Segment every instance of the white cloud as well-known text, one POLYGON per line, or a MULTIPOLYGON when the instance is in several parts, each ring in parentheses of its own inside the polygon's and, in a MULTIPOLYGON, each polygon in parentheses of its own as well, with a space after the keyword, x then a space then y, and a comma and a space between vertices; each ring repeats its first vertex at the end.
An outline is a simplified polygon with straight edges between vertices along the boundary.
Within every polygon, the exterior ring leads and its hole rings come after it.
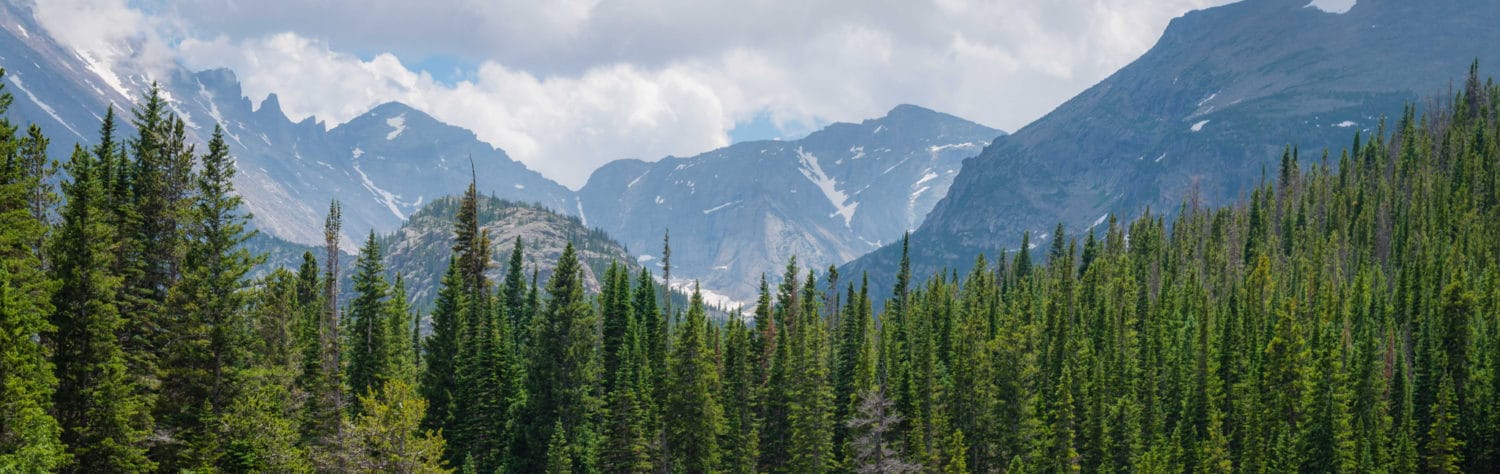
POLYGON ((727 130, 764 112, 781 125, 869 119, 900 103, 914 103, 1013 131, 1134 59, 1153 44, 1169 19, 1192 9, 1226 3, 1230 0, 930 0, 841 0, 821 2, 790 0, 724 3, 693 0, 562 0, 553 2, 444 0, 415 3, 399 0, 179 0, 140 0, 142 10, 130 10, 122 0, 47 0, 57 11, 108 8, 103 16, 125 18, 67 40, 71 44, 108 44, 112 38, 172 27, 169 34, 184 37, 175 52, 188 67, 233 67, 254 99, 275 91, 294 120, 313 114, 336 125, 383 101, 400 100, 475 133, 550 177, 577 188, 598 165, 623 157, 655 159, 668 154, 689 155, 727 144, 727 130), (448 85, 407 65, 437 56, 462 58, 479 65, 466 80, 448 85))
POLYGON ((29 1, 37 21, 50 35, 61 43, 86 53, 85 60, 107 69, 120 70, 127 62, 130 69, 152 72, 161 72, 173 62, 174 54, 167 42, 161 36, 177 29, 177 24, 173 20, 147 15, 127 4, 127 0, 19 0, 24 2, 29 1))

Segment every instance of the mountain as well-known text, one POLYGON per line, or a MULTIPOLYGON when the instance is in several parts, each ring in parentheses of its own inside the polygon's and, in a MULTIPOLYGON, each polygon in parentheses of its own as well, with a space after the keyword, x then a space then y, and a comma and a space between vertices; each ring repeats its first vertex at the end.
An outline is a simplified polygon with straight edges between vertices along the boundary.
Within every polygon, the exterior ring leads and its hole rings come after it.
MULTIPOLYGON (((1191 192, 1209 206, 1238 200, 1266 173, 1275 174, 1286 145, 1300 146, 1302 163, 1320 160, 1323 149, 1339 150, 1350 145, 1356 131, 1377 131, 1384 117, 1400 118, 1404 104, 1435 96, 1449 98, 1471 63, 1500 64, 1500 51, 1488 46, 1500 40, 1500 3, 1472 0, 1401 1, 1397 0, 1360 0, 1343 13, 1328 12, 1304 0, 1252 0, 1185 14, 1171 22, 1157 44, 1137 60, 1035 122, 989 146, 978 156, 966 161, 948 193, 912 238, 913 268, 924 275, 943 267, 967 268, 981 251, 993 257, 1003 248, 1015 248, 1025 230, 1033 232, 1033 242, 1044 244, 1059 221, 1075 235, 1104 223, 1110 213, 1133 217, 1148 208, 1172 213, 1191 192)), ((852 274, 870 270, 886 288, 901 249, 894 244, 851 263, 843 271, 852 274)))
MULTIPOLYGON (((282 111, 277 95, 270 95, 256 107, 245 95, 234 73, 224 69, 192 72, 175 65, 146 67, 123 61, 111 69, 85 51, 75 51, 57 44, 34 20, 29 5, 0 1, 0 66, 6 67, 5 86, 16 97, 10 112, 13 121, 38 123, 52 138, 53 156, 65 156, 74 142, 93 143, 106 106, 113 105, 122 118, 153 82, 158 83, 173 112, 184 120, 195 143, 204 143, 216 124, 222 125, 238 166, 236 185, 260 230, 285 240, 305 244, 321 244, 323 219, 330 199, 340 199, 346 236, 359 236, 371 230, 392 232, 426 201, 463 190, 473 177, 482 193, 513 200, 537 203, 569 214, 579 207, 571 191, 510 159, 505 152, 481 142, 472 132, 448 125, 410 107, 394 103, 382 105, 331 130, 313 117, 294 123, 282 111)), ((135 134, 127 122, 122 133, 135 134)), ((354 239, 343 243, 353 249, 354 239)))
MULTIPOLYGON (((596 293, 600 287, 599 277, 613 260, 639 269, 624 247, 599 230, 586 228, 578 217, 560 214, 541 206, 486 197, 479 200, 478 219, 482 231, 487 231, 491 240, 490 255, 492 264, 488 274, 493 282, 503 281, 516 237, 523 241, 524 268, 529 279, 533 268, 539 272, 539 283, 545 285, 568 242, 573 244, 582 263, 586 292, 596 293)), ((405 276, 409 294, 417 306, 424 308, 435 296, 452 251, 454 223, 461 203, 459 196, 437 198, 413 214, 398 231, 378 237, 388 272, 405 276)))
POLYGON ((622 159, 596 170, 579 193, 587 224, 602 228, 642 255, 658 256, 665 231, 672 235, 674 279, 701 279, 703 285, 742 300, 753 299, 762 273, 775 278, 789 257, 797 256, 804 268, 824 268, 849 261, 917 227, 947 189, 963 160, 1003 133, 953 116, 902 104, 883 117, 858 123, 835 123, 800 140, 743 142, 688 158, 669 157, 653 163, 622 159))
POLYGON ((15 98, 8 112, 13 122, 38 124, 48 133, 56 150, 71 152, 72 143, 82 140, 96 139, 97 129, 105 109, 109 104, 122 105, 131 103, 124 81, 132 81, 131 86, 140 88, 139 77, 118 77, 111 73, 96 59, 61 46, 48 36, 46 30, 36 22, 28 7, 23 7, 4 0, 0 5, 0 67, 5 68, 4 87, 15 98))
MULTIPOLYGON (((203 143, 216 124, 221 125, 237 163, 236 186, 260 231, 270 237, 302 245, 321 245, 324 215, 331 200, 341 201, 345 249, 355 249, 365 232, 392 233, 429 202, 459 192, 475 179, 482 194, 513 202, 532 203, 580 219, 580 226, 601 228, 637 252, 636 259, 658 254, 663 233, 670 228, 677 237, 673 284, 681 290, 698 278, 720 303, 752 298, 761 272, 775 277, 789 257, 798 256, 805 267, 821 268, 855 259, 917 227, 948 189, 962 162, 1004 132, 916 106, 898 106, 885 116, 855 124, 837 123, 799 140, 742 143, 689 158, 668 157, 654 163, 621 159, 596 171, 585 188, 576 193, 526 168, 470 131, 443 123, 407 104, 386 103, 333 128, 313 117, 294 122, 286 116, 275 93, 256 103, 247 98, 234 72, 223 69, 193 72, 176 65, 138 64, 132 59, 104 62, 88 51, 73 51, 48 37, 23 2, 0 1, 0 66, 7 67, 6 86, 16 97, 11 119, 38 123, 53 137, 54 155, 61 157, 74 142, 92 143, 107 106, 123 116, 155 82, 196 143, 203 143)), ((120 134, 134 134, 127 120, 120 134)))

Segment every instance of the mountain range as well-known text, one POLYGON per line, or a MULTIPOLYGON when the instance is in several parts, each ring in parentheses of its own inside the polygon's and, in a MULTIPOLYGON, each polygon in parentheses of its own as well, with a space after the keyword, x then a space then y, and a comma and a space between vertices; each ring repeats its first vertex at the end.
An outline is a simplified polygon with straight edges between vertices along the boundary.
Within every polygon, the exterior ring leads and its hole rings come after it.
POLYGON ((579 219, 581 227, 602 229, 627 248, 622 257, 646 264, 658 258, 664 234, 672 233, 675 277, 699 280, 728 299, 749 300, 764 273, 773 278, 791 255, 811 269, 840 264, 846 276, 869 272, 878 288, 889 284, 900 250, 893 243, 912 228, 913 266, 919 275, 968 264, 977 254, 1015 249, 1027 231, 1035 244, 1045 245, 1059 222, 1075 237, 1101 225, 1113 214, 1132 218, 1148 209, 1170 215, 1188 195, 1208 206, 1234 201, 1277 166, 1284 150, 1295 145, 1305 163, 1350 144, 1356 133, 1373 134, 1408 103, 1449 98, 1471 63, 1500 63, 1500 53, 1486 46, 1500 39, 1500 32, 1485 19, 1500 17, 1500 3, 1457 0, 1362 0, 1337 8, 1305 0, 1249 0, 1187 14, 1172 21, 1156 44, 1140 58, 1012 135, 921 107, 901 106, 874 120, 833 124, 800 140, 742 142, 690 157, 615 161, 595 171, 584 187, 575 192, 540 175, 474 135, 400 103, 383 104, 335 128, 311 118, 295 122, 285 117, 274 94, 254 105, 229 70, 191 72, 180 68, 154 74, 108 68, 87 52, 69 50, 48 39, 27 8, 8 1, 0 11, 0 66, 6 67, 5 86, 16 98, 12 119, 39 123, 54 136, 53 146, 91 140, 105 106, 127 109, 154 80, 200 141, 216 123, 224 126, 241 171, 237 185, 262 232, 303 245, 321 241, 322 211, 335 196, 343 202, 347 235, 393 232, 424 205, 476 181, 481 192, 503 200, 532 203, 579 219))
MULTIPOLYGON (((1453 0, 1414 2, 1395 0, 1359 0, 1350 7, 1328 10, 1306 0, 1251 0, 1189 13, 1172 21, 1156 45, 1140 58, 1038 120, 997 141, 963 165, 949 192, 911 237, 912 267, 919 276, 946 268, 968 268, 977 254, 1015 250, 1027 231, 1033 244, 1047 245, 1058 222, 1076 237, 1104 224, 1112 213, 1126 220, 1146 211, 1171 215, 1190 193, 1201 205, 1221 205, 1241 198, 1268 173, 1273 176, 1287 147, 1297 147, 1303 163, 1321 160, 1324 149, 1331 150, 1330 162, 1362 132, 1366 137, 1401 117, 1405 104, 1450 99, 1473 63, 1500 64, 1500 52, 1488 46, 1500 40, 1500 32, 1489 19, 1500 18, 1500 3, 1453 0)), ((889 245, 842 268, 848 274, 870 273, 877 287, 890 288, 901 246, 889 245)))
MULTIPOLYGON (((107 106, 125 114, 144 93, 157 85, 196 143, 203 143, 215 125, 222 126, 238 165, 237 190, 254 216, 254 225, 270 237, 301 245, 321 245, 323 216, 330 200, 340 200, 345 228, 343 247, 352 250, 365 232, 393 233, 428 202, 460 192, 474 178, 481 194, 517 203, 529 203, 579 218, 581 226, 601 228, 625 244, 640 263, 658 257, 664 232, 675 231, 674 285, 684 288, 689 280, 700 280, 723 301, 752 299, 762 272, 775 279, 786 260, 796 255, 806 267, 820 268, 845 263, 917 227, 953 182, 962 159, 974 155, 1002 132, 959 118, 910 105, 898 106, 885 116, 856 124, 835 123, 800 140, 744 142, 688 158, 667 157, 654 162, 621 159, 599 169, 577 193, 525 167, 471 132, 445 123, 402 103, 386 103, 333 128, 313 117, 294 122, 286 116, 275 93, 256 104, 246 97, 233 71, 223 69, 193 72, 178 66, 137 67, 125 60, 108 67, 89 52, 68 49, 47 36, 26 4, 0 1, 0 66, 6 67, 6 87, 16 98, 11 119, 39 124, 53 136, 54 155, 76 142, 91 143, 107 106)), ((134 134, 127 122, 122 133, 134 134)))
POLYGON ((652 163, 635 160, 614 161, 596 171, 579 193, 590 224, 604 229, 633 249, 655 255, 670 232, 676 275, 700 281, 706 286, 747 301, 757 292, 760 274, 774 280, 790 257, 796 256, 804 267, 820 269, 852 260, 914 229, 947 191, 963 159, 974 154, 1003 132, 949 115, 903 104, 880 118, 857 123, 836 123, 799 140, 745 142, 684 159, 671 157, 652 163))
MULTIPOLYGON (((88 52, 61 47, 34 19, 29 6, 18 2, 0 2, 0 67, 5 67, 5 87, 16 98, 10 112, 13 121, 38 123, 52 138, 53 156, 64 156, 74 142, 92 143, 107 106, 126 117, 134 102, 156 84, 195 142, 204 143, 216 124, 222 126, 238 166, 236 185, 260 230, 287 241, 305 244, 321 244, 323 215, 331 199, 341 200, 346 236, 359 236, 371 230, 392 232, 425 201, 460 192, 473 178, 482 193, 504 199, 538 203, 565 212, 578 206, 573 192, 509 158, 505 152, 478 140, 472 132, 442 123, 410 107, 395 103, 382 105, 333 129, 311 117, 294 123, 282 111, 278 97, 272 93, 257 106, 246 98, 234 73, 224 69, 195 72, 176 66, 136 67, 124 60, 110 68, 88 52)), ((123 122, 122 133, 133 134, 135 129, 123 122)), ((354 248, 354 240, 345 240, 345 248, 354 248)))

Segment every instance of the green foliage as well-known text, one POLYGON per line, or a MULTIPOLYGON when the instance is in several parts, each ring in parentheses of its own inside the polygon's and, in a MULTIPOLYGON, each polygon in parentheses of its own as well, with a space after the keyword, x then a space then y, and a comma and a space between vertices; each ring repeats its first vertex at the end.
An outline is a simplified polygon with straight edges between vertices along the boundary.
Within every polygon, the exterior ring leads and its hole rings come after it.
POLYGON ((667 431, 667 443, 670 459, 670 469, 683 472, 709 472, 719 469, 720 456, 718 440, 723 427, 723 412, 718 399, 719 377, 714 358, 708 347, 707 323, 701 295, 695 290, 685 320, 679 324, 672 344, 673 350, 668 362, 667 394, 664 410, 664 421, 667 431))
POLYGON ((50 245, 52 278, 58 281, 59 287, 52 297, 52 325, 58 329, 52 337, 53 359, 58 381, 54 411, 74 462, 70 469, 130 472, 151 470, 156 464, 146 458, 145 439, 151 427, 148 403, 142 399, 127 368, 127 359, 119 341, 126 322, 116 305, 122 279, 110 270, 115 259, 110 250, 114 229, 105 221, 104 203, 92 160, 87 154, 75 152, 68 168, 75 181, 63 188, 68 202, 61 212, 62 225, 50 245))
POLYGON ((601 347, 598 317, 595 310, 584 297, 580 264, 570 244, 565 250, 546 289, 548 296, 545 308, 531 323, 531 343, 527 356, 526 404, 519 419, 509 468, 521 472, 535 472, 548 468, 549 446, 556 438, 554 426, 561 426, 567 431, 564 440, 574 465, 592 466, 598 441, 595 423, 602 408, 599 359, 601 347))
MULTIPOLYGON (((53 415, 53 396, 58 382, 43 337, 52 337, 54 327, 47 317, 53 308, 53 291, 57 289, 51 277, 42 271, 47 224, 45 213, 37 213, 38 205, 48 205, 50 167, 39 161, 34 148, 46 149, 39 132, 34 126, 30 138, 16 140, 14 126, 0 117, 0 221, 5 222, 0 228, 0 472, 53 472, 70 459, 60 437, 61 427, 53 415), (17 147, 34 149, 32 153, 21 152, 17 147)), ((97 182, 92 175, 96 166, 88 155, 78 150, 69 171, 90 174, 81 185, 72 186, 70 194, 99 193, 97 182)), ((0 86, 0 116, 8 108, 12 97, 0 86)))
POLYGON ((441 463, 445 442, 439 434, 420 428, 420 422, 426 410, 426 402, 420 398, 412 384, 399 379, 387 381, 377 392, 361 396, 359 413, 347 428, 349 439, 341 464, 349 472, 433 474, 452 472, 441 463))
POLYGON ((385 279, 379 248, 372 231, 360 253, 353 278, 355 296, 348 309, 347 315, 349 327, 347 347, 348 366, 346 370, 347 382, 352 394, 357 397, 363 396, 384 385, 391 377, 394 368, 391 345, 397 344, 390 333, 389 287, 385 279))
POLYGON ((1033 261, 1028 245, 992 262, 982 256, 965 276, 950 270, 918 280, 903 255, 896 286, 878 315, 865 285, 844 287, 830 271, 826 292, 792 260, 775 287, 765 281, 750 320, 712 321, 697 290, 678 319, 650 272, 588 262, 572 244, 562 250, 550 281, 526 280, 524 245, 515 240, 502 284, 491 284, 492 248, 484 216, 502 211, 470 189, 463 198, 444 200, 443 249, 452 256, 432 306, 430 335, 423 341, 403 277, 386 272, 380 239, 369 237, 357 263, 348 308, 339 303, 341 219, 337 201, 329 208, 323 262, 306 253, 297 272, 275 270, 251 280, 252 256, 227 144, 215 133, 197 171, 182 123, 155 92, 134 113, 139 134, 121 147, 108 112, 98 146, 70 157, 60 200, 51 195, 45 135, 33 127, 24 138, 0 122, 0 430, 0 471, 445 472, 456 465, 468 472, 1287 472, 1483 472, 1500 460, 1500 154, 1500 88, 1471 79, 1451 110, 1407 111, 1393 131, 1360 138, 1336 161, 1303 166, 1295 147, 1285 150, 1282 170, 1237 205, 1210 210, 1191 200, 1167 217, 1151 212, 1073 238, 1056 228, 1042 258, 1033 261), (597 299, 584 294, 589 268, 603 274, 597 299))

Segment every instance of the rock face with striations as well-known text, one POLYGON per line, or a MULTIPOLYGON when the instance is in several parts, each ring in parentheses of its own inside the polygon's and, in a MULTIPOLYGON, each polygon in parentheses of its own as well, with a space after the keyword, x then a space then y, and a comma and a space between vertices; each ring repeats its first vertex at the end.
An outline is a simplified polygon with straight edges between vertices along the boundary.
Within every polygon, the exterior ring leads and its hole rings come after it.
MULTIPOLYGON (((1130 218, 1146 210, 1171 213, 1194 189, 1206 204, 1223 204, 1243 196, 1266 173, 1274 175, 1285 146, 1300 146, 1302 163, 1320 160, 1323 149, 1338 151, 1352 144, 1356 132, 1372 133, 1380 128, 1382 117, 1398 120, 1406 103, 1450 96, 1451 87, 1460 87, 1471 63, 1500 64, 1500 51, 1490 46, 1500 40, 1500 3, 1475 0, 1402 1, 1398 0, 1360 0, 1351 7, 1331 10, 1306 0, 1251 0, 1187 14, 1172 21, 1157 44, 1141 58, 1014 134, 1001 139, 965 163, 949 192, 912 238, 913 266, 920 273, 969 265, 980 251, 992 256, 1019 243, 1023 232, 1031 231, 1041 245, 1060 221, 1075 235, 1104 223, 1111 212, 1130 218)), ((847 266, 846 273, 870 270, 887 289, 899 258, 899 246, 888 246, 847 266)))
POLYGON ((699 279, 704 285, 741 300, 752 299, 763 272, 775 281, 787 259, 795 255, 804 268, 822 269, 845 262, 896 239, 919 224, 949 187, 962 159, 973 155, 1003 132, 923 108, 903 104, 885 116, 855 124, 838 122, 799 140, 745 142, 687 158, 669 157, 653 163, 623 159, 597 170, 579 193, 588 224, 605 229, 630 247, 638 256, 658 256, 665 231, 672 234, 674 278, 699 279))

